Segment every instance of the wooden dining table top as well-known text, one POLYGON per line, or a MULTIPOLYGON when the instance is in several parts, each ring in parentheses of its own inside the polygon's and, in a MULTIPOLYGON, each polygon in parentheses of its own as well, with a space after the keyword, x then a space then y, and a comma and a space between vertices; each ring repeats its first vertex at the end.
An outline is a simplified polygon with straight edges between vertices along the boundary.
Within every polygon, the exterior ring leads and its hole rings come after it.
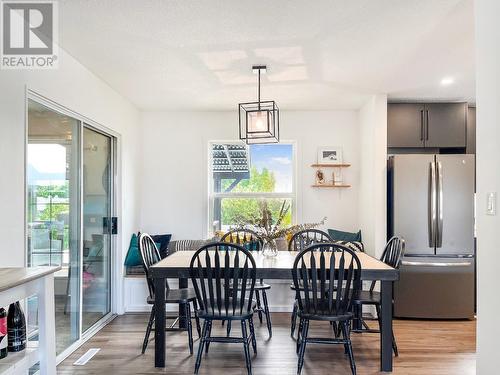
MULTIPOLYGON (((268 279, 292 279, 292 275, 291 271, 298 251, 279 251, 276 257, 267 257, 260 251, 251 252, 256 264, 256 277, 268 279)), ((158 262, 150 268, 152 278, 189 278, 189 271, 190 263, 195 251, 177 251, 158 262)), ((390 281, 399 279, 399 271, 389 266, 383 262, 363 252, 356 253, 360 261, 362 270, 361 275, 361 280, 385 280, 390 281)))

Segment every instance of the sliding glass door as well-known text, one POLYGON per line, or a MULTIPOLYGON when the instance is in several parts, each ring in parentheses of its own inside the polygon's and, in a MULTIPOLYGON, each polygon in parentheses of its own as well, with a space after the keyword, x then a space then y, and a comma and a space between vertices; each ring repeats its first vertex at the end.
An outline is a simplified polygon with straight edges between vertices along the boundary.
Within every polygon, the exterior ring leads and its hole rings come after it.
POLYGON ((112 189, 112 139, 106 135, 84 126, 83 133, 83 263, 82 327, 85 331, 110 312, 111 260, 111 226, 110 219, 112 215, 112 201, 111 197, 112 189))
MULTIPOLYGON (((113 159, 114 141, 113 137, 99 131, 82 120, 48 104, 44 105, 30 99, 28 103, 27 162, 26 168, 27 198, 26 204, 27 266, 61 266, 61 270, 55 274, 56 346, 59 355, 81 339, 83 334, 111 312, 111 250, 112 246, 111 219, 113 212, 113 159)), ((28 301, 28 323, 32 333, 36 335, 37 319, 37 302, 35 297, 28 301)))

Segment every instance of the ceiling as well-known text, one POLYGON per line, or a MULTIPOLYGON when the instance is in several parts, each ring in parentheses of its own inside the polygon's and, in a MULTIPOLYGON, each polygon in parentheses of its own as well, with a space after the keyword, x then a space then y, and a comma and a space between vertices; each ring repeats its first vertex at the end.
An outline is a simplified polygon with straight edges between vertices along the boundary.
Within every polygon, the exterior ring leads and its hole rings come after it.
POLYGON ((283 110, 355 109, 360 107, 371 93, 388 93, 390 100, 460 100, 475 101, 473 0, 333 0, 311 1, 300 0, 246 1, 224 0, 199 1, 191 0, 146 1, 126 0, 60 0, 59 16, 62 47, 117 91, 143 110, 235 110, 237 103, 256 100, 256 77, 251 70, 252 64, 268 64, 268 72, 262 82, 262 98, 276 100, 283 110), (440 85, 443 77, 452 77, 455 83, 446 86, 440 85))

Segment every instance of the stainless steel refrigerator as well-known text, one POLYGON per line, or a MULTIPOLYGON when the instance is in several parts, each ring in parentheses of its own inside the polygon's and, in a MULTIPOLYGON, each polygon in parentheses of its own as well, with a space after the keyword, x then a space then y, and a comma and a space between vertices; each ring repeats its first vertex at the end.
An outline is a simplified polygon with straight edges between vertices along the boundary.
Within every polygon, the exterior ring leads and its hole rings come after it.
POLYGON ((400 280, 394 284, 394 313, 396 317, 452 319, 473 318, 475 307, 475 223, 474 214, 475 164, 474 155, 420 154, 391 155, 388 165, 388 233, 402 236, 406 242, 406 250, 400 270, 400 280))

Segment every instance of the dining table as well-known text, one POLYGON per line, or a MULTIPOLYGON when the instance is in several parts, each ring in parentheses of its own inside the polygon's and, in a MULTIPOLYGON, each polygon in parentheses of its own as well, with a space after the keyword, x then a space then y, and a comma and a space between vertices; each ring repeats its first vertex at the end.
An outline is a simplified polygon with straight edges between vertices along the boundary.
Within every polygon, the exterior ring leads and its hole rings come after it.
MULTIPOLYGON (((389 266, 383 262, 363 252, 356 252, 361 264, 361 280, 376 280, 381 282, 381 323, 380 346, 380 371, 391 372, 393 367, 392 346, 393 290, 393 282, 399 279, 399 271, 389 266)), ((170 278, 179 278, 179 287, 188 287, 190 274, 190 263, 195 251, 178 251, 169 255, 150 268, 150 276, 154 279, 155 290, 161 290, 165 288, 165 279, 170 278)), ((273 257, 266 256, 260 251, 252 252, 256 265, 256 278, 269 280, 286 279, 292 280, 292 271, 297 251, 278 251, 277 255, 273 257)), ((165 293, 156 293, 155 298, 155 367, 165 367, 166 355, 166 337, 165 332, 166 324, 165 293)), ((184 310, 181 305, 178 311, 182 317, 184 310)), ((180 324, 184 324, 180 318, 180 324)), ((293 300, 289 304, 292 306, 293 300)))

